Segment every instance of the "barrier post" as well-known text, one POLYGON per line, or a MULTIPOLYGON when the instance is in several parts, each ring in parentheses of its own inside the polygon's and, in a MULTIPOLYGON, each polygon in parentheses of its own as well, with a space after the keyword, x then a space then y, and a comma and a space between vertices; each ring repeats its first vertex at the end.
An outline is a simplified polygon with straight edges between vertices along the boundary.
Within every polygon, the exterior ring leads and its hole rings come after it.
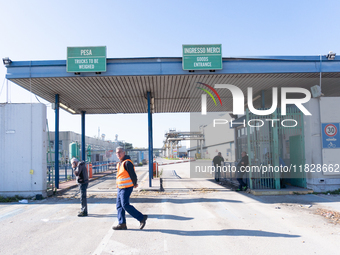
POLYGON ((92 178, 93 176, 93 174, 92 163, 89 163, 89 177, 92 178))

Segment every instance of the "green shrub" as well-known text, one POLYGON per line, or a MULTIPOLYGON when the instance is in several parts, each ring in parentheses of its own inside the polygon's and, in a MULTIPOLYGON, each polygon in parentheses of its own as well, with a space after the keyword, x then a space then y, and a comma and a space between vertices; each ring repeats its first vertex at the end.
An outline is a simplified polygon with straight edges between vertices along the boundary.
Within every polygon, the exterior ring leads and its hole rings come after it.
POLYGON ((17 195, 13 197, 6 197, 0 196, 0 201, 1 203, 12 202, 18 202, 18 201, 23 199, 24 198, 17 195))

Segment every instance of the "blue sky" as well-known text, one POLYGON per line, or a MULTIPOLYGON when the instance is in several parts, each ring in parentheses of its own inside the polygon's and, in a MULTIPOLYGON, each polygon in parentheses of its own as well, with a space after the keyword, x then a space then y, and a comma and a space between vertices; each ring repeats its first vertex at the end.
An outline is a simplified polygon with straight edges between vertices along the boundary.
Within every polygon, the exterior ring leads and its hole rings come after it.
MULTIPOLYGON (((309 55, 324 55, 331 51, 340 53, 340 35, 339 31, 340 17, 337 13, 340 8, 340 1, 291 0, 279 1, 197 1, 105 1, 101 0, 91 1, 8 1, 0 0, 1 17, 0 36, 0 57, 10 57, 13 61, 32 60, 47 60, 66 59, 66 50, 68 46, 107 46, 107 58, 156 57, 181 57, 182 44, 222 44, 222 57, 250 56, 309 55)), ((98 126, 107 139, 113 139, 117 133, 120 140, 131 142, 137 147, 147 146, 147 114, 121 115, 97 116, 87 115, 86 135, 93 136, 98 134, 98 126), (123 122, 133 123, 127 128, 122 128, 117 124, 123 122)), ((161 147, 165 130, 172 128, 179 130, 189 130, 189 114, 155 114, 153 118, 154 122, 154 147, 161 147)), ((36 98, 16 85, 10 83, 10 102, 15 103, 24 103, 37 102, 36 98)), ((71 130, 80 133, 80 117, 61 111, 60 131, 71 130)), ((3 87, 6 68, 0 64, 0 103, 6 101, 6 81, 3 87)), ((54 130, 54 113, 48 104, 48 118, 50 130, 54 130)))

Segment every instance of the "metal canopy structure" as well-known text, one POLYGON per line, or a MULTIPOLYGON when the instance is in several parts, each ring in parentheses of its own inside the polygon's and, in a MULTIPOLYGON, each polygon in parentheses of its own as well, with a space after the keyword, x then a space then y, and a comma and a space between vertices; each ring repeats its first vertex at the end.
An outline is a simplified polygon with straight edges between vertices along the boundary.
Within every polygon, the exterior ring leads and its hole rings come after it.
MULTIPOLYGON (((253 88, 253 99, 263 98, 253 102, 255 107, 264 107, 271 106, 271 87, 297 87, 309 89, 315 85, 322 85, 322 93, 326 96, 340 96, 340 57, 327 58, 327 56, 274 56, 270 57, 232 58, 222 58, 223 70, 186 71, 182 70, 182 58, 143 58, 107 59, 107 71, 100 73, 67 73, 66 68, 66 60, 36 61, 13 61, 9 59, 3 59, 7 72, 6 78, 29 91, 48 101, 56 104, 55 116, 56 120, 55 132, 56 150, 58 150, 59 131, 59 106, 74 114, 82 114, 82 151, 85 152, 85 114, 147 113, 149 126, 148 130, 149 138, 149 187, 151 183, 153 163, 152 113, 189 112, 201 112, 201 90, 195 88, 204 83, 214 87, 215 84, 232 84, 238 87, 246 94, 248 86, 253 88)), ((212 100, 208 100, 207 111, 231 111, 233 104, 231 91, 223 89, 216 89, 224 105, 216 105, 212 100)), ((59 176, 58 153, 55 153, 56 188, 58 188, 59 176)), ((299 97, 299 95, 291 95, 291 97, 299 97)))
MULTIPOLYGON (((266 101, 271 104, 271 87, 300 87, 308 89, 312 86, 320 84, 320 71, 322 75, 322 91, 325 96, 340 96, 339 80, 340 76, 340 57, 330 60, 323 56, 309 57, 264 57, 242 58, 223 58, 223 69, 213 71, 197 71, 191 72, 182 70, 182 58, 143 58, 121 59, 107 59, 107 73, 66 73, 66 60, 54 61, 14 61, 7 65, 7 73, 6 78, 46 100, 53 103, 57 93, 62 107, 72 113, 79 114, 83 111, 89 114, 142 113, 147 113, 147 92, 151 92, 152 113, 189 112, 201 112, 201 97, 202 91, 197 90, 198 82, 202 82, 214 87, 214 84, 233 84, 240 88, 246 96, 247 87, 253 87, 253 97, 261 95, 261 91, 265 91, 266 101)), ((207 111, 232 111, 232 96, 228 89, 216 89, 223 102, 223 106, 215 106, 213 102, 208 100, 207 111)))

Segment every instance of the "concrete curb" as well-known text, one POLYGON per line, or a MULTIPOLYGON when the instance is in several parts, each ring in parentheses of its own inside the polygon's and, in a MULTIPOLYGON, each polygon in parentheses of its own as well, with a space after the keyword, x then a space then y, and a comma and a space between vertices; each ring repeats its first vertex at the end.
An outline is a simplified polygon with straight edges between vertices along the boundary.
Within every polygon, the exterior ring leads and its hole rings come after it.
POLYGON ((163 191, 162 188, 163 188, 162 183, 162 178, 152 179, 152 187, 147 187, 149 186, 144 185, 144 183, 137 188, 137 192, 148 191, 153 191, 158 192, 163 191))
POLYGON ((313 192, 314 191, 309 189, 303 190, 287 190, 282 189, 278 190, 250 190, 250 193, 256 196, 273 195, 297 195, 297 194, 301 195, 312 194, 313 192))

